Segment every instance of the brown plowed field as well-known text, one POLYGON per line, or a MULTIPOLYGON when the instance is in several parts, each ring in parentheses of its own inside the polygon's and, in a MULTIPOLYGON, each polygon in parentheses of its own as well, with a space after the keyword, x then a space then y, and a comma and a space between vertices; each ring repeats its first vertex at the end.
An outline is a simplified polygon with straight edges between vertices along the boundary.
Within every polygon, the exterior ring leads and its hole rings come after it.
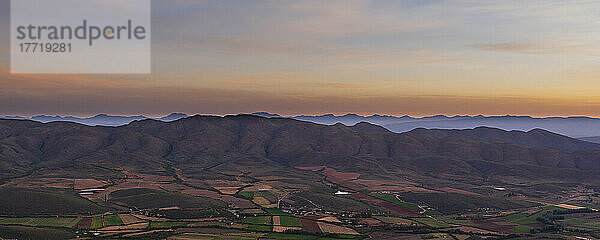
POLYGON ((489 230, 501 232, 507 233, 505 232, 512 232, 512 229, 516 226, 514 225, 502 225, 496 224, 492 221, 488 220, 473 220, 473 223, 475 223, 477 227, 481 228, 485 230, 489 230))
POLYGON ((328 223, 318 222, 318 225, 322 232, 326 233, 341 234, 358 235, 360 234, 353 229, 328 223))
POLYGON ((310 232, 316 233, 320 233, 321 231, 318 225, 315 221, 307 219, 301 219, 301 223, 304 230, 310 232))
POLYGON ((74 179, 74 189, 78 189, 76 190, 82 189, 86 189, 99 188, 107 184, 107 182, 105 181, 101 181, 93 179, 74 179))
POLYGON ((142 222, 143 221, 131 215, 127 214, 119 214, 119 218, 122 220, 123 224, 127 225, 130 224, 142 222))
POLYGON ((91 225, 92 221, 92 217, 83 217, 76 225, 77 228, 80 229, 89 229, 91 225))

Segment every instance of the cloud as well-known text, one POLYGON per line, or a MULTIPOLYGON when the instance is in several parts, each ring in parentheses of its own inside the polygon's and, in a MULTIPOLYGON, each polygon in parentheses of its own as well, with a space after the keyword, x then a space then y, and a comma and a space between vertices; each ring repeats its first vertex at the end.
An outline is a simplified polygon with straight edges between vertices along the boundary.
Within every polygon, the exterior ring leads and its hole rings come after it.
POLYGON ((525 54, 546 55, 574 55, 578 56, 583 55, 597 55, 600 51, 596 50, 589 44, 577 42, 555 40, 557 41, 516 42, 494 43, 488 43, 474 44, 469 46, 479 50, 486 51, 500 52, 525 54))

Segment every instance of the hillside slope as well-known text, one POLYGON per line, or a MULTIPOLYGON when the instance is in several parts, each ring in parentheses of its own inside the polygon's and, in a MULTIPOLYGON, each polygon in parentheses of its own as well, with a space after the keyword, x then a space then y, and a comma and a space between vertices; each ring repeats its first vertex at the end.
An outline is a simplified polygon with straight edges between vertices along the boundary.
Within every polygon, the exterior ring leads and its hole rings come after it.
MULTIPOLYGON (((239 166, 329 166, 341 171, 357 172, 375 178, 401 177, 406 175, 417 176, 434 176, 440 178, 467 178, 476 179, 508 176, 525 179, 566 179, 591 182, 600 181, 594 175, 600 171, 600 151, 584 151, 570 152, 538 147, 529 147, 509 142, 481 141, 482 136, 460 136, 452 135, 440 136, 439 131, 425 130, 401 134, 390 132, 380 127, 364 123, 349 127, 340 124, 331 126, 280 118, 268 119, 254 116, 241 115, 224 117, 196 116, 167 123, 154 120, 135 121, 128 125, 120 127, 95 127, 60 122, 44 124, 25 120, 0 120, 0 177, 5 179, 25 174, 32 171, 48 174, 59 171, 63 174, 82 175, 104 171, 110 174, 106 167, 118 167, 127 166, 141 171, 155 169, 166 165, 180 167, 188 175, 202 174, 203 169, 235 162, 239 166)), ((522 139, 544 138, 547 133, 534 132, 520 133, 522 139)), ((521 140, 522 144, 533 145, 530 141, 521 140)))
POLYGON ((517 130, 509 131, 505 131, 500 129, 487 127, 479 127, 472 129, 457 130, 451 129, 427 129, 421 128, 410 131, 411 133, 430 136, 438 138, 442 138, 452 136, 458 136, 465 137, 480 141, 492 143, 497 142, 512 143, 529 147, 535 147, 550 148, 568 152, 577 151, 600 150, 600 144, 593 143, 571 138, 541 129, 534 129, 526 132, 517 130))

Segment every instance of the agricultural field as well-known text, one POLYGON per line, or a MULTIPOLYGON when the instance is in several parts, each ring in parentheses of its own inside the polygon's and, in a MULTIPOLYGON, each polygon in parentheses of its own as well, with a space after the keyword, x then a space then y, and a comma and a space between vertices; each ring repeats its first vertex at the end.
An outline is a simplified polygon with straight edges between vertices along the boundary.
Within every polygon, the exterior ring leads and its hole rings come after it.
POLYGON ((102 228, 104 226, 102 216, 94 216, 92 219, 92 221, 90 227, 92 229, 102 228))
POLYGON ((169 228, 186 226, 190 223, 187 222, 151 222, 150 224, 150 228, 169 228))
POLYGON ((318 222, 318 225, 321 231, 321 232, 326 233, 338 234, 347 235, 358 235, 360 234, 353 229, 347 227, 331 224, 330 223, 318 222))
POLYGON ((280 224, 281 226, 294 227, 300 227, 302 226, 301 221, 297 218, 289 216, 280 216, 280 224))
POLYGON ((266 232, 272 231, 273 226, 259 225, 248 225, 247 228, 249 230, 255 231, 266 232))
POLYGON ((112 214, 110 215, 104 215, 104 227, 109 226, 122 225, 123 223, 123 219, 122 221, 118 214, 112 214))
POLYGON ((461 213, 467 211, 471 211, 483 208, 503 210, 514 209, 528 208, 537 206, 538 204, 525 201, 485 196, 481 196, 467 195, 455 193, 415 193, 408 192, 399 194, 403 200, 415 203, 422 204, 429 206, 440 212, 447 214, 452 214, 461 213))
POLYGON ((118 214, 118 215, 121 220, 125 225, 130 224, 141 222, 143 220, 141 220, 130 214, 118 214))
POLYGON ((247 217, 242 219, 241 221, 244 223, 250 224, 269 225, 273 222, 271 222, 272 217, 268 216, 258 216, 256 217, 247 217))
POLYGON ((520 225, 518 226, 517 226, 513 228, 513 232, 518 233, 529 233, 531 231, 531 227, 527 226, 520 225))
POLYGON ((29 227, 25 226, 4 226, 0 225, 0 233, 2 238, 7 239, 36 239, 57 240, 70 239, 75 237, 75 233, 67 230, 50 228, 29 227))
POLYGON ((372 196, 379 198, 384 200, 407 208, 411 210, 416 212, 420 212, 421 210, 417 204, 406 202, 399 199, 400 197, 395 194, 387 194, 373 193, 372 196))
POLYGON ((450 225, 435 219, 426 217, 422 217, 424 218, 411 218, 411 220, 433 228, 445 228, 452 227, 452 225, 450 225))
POLYGON ((100 213, 108 209, 82 198, 75 193, 66 190, 40 189, 30 189, 7 187, 9 188, 0 188, 0 215, 11 216, 44 215, 57 215, 61 216, 75 214, 100 213))
MULTIPOLYGON (((52 231, 59 229, 76 237, 97 236, 107 239, 115 238, 120 239, 138 238, 147 239, 327 239, 364 239, 370 236, 385 236, 379 239, 390 239, 394 236, 401 235, 407 238, 453 239, 466 239, 473 236, 501 237, 511 235, 529 237, 555 233, 547 232, 559 226, 561 230, 593 234, 599 231, 597 223, 600 217, 580 203, 570 202, 563 204, 541 204, 537 201, 528 201, 524 198, 513 198, 461 189, 457 187, 447 188, 429 188, 406 180, 395 184, 389 181, 365 180, 355 174, 348 174, 342 171, 308 171, 310 181, 292 174, 276 176, 277 171, 261 168, 256 170, 255 176, 239 173, 235 175, 221 175, 215 172, 203 172, 214 179, 223 176, 223 180, 190 179, 180 170, 164 167, 151 174, 118 169, 113 171, 126 178, 102 180, 82 178, 73 183, 70 190, 28 189, 24 191, 5 188, 4 198, 11 199, 8 195, 17 192, 36 208, 41 206, 40 197, 47 197, 52 204, 59 202, 45 214, 34 214, 25 208, 18 214, 0 217, 0 227, 29 230, 33 232, 46 229, 52 231), (107 187, 95 195, 83 197, 78 195, 75 185, 79 188, 97 186, 107 187), (403 190, 397 192, 372 190, 365 187, 372 185, 379 188, 403 190), (336 191, 349 192, 345 195, 335 195, 336 191), (66 208, 71 203, 75 208, 66 208)), ((62 184, 62 178, 53 178, 51 184, 62 184)), ((36 177, 36 186, 42 184, 36 177)))
POLYGON ((247 199, 248 199, 252 200, 254 197, 254 192, 248 191, 240 191, 242 192, 237 193, 241 196, 247 199))
POLYGON ((280 209, 272 208, 268 208, 264 210, 270 215, 288 215, 288 214, 284 212, 280 209))
POLYGON ((26 226, 55 227, 67 227, 76 224, 78 218, 51 217, 46 217, 42 218, 0 218, 0 225, 22 225, 26 226))

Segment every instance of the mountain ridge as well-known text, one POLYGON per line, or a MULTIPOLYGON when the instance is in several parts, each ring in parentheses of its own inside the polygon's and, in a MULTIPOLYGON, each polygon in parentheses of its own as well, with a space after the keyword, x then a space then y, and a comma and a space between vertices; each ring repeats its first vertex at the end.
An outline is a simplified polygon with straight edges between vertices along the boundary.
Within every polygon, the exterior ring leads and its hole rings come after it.
MULTIPOLYGON (((407 115, 398 117, 387 115, 379 115, 363 116, 355 114, 349 114, 336 116, 332 114, 310 116, 308 115, 291 116, 286 118, 296 119, 329 125, 340 123, 350 126, 360 122, 367 122, 382 126, 396 133, 408 132, 417 128, 438 129, 470 129, 483 126, 498 128, 509 131, 514 130, 528 131, 538 128, 575 138, 590 137, 600 136, 600 118, 581 116, 559 117, 539 117, 507 115, 501 116, 489 116, 477 115, 473 116, 463 115, 447 116, 443 115, 439 115, 420 117, 412 117, 407 115)), ((272 115, 279 117, 284 117, 279 115, 261 112, 263 113, 253 113, 259 116, 268 117, 272 115)))
MULTIPOLYGON (((421 117, 383 115, 375 114, 368 116, 363 116, 351 113, 343 115, 326 114, 320 115, 308 115, 286 116, 264 112, 256 112, 248 115, 254 115, 269 118, 289 118, 328 125, 339 123, 349 126, 362 122, 367 122, 384 127, 389 130, 397 133, 408 132, 417 128, 438 129, 471 129, 484 126, 502 129, 507 131, 514 130, 528 131, 538 128, 575 138, 589 138, 588 141, 595 141, 592 137, 600 136, 600 118, 595 118, 582 116, 560 117, 545 117, 539 118, 528 116, 505 115, 501 116, 489 116, 477 115, 473 116, 463 115, 448 116, 444 115, 437 115, 421 117)), ((0 117, 0 119, 27 119, 42 122, 65 121, 74 122, 92 126, 122 126, 136 120, 149 119, 157 119, 163 121, 172 121, 190 116, 182 113, 173 113, 159 118, 152 118, 141 115, 135 116, 125 116, 101 114, 90 117, 53 116, 41 115, 31 117, 11 116, 0 117)))
POLYGON ((198 115, 169 122, 147 119, 134 121, 127 125, 117 127, 89 126, 65 122, 41 123, 29 120, 0 120, 0 178, 7 179, 40 169, 38 174, 53 174, 56 170, 70 174, 82 174, 88 171, 100 171, 97 166, 107 169, 113 167, 130 167, 143 171, 168 165, 183 169, 186 175, 201 174, 205 168, 218 165, 224 168, 234 163, 249 166, 328 166, 340 171, 356 172, 375 178, 399 178, 409 176, 420 178, 431 176, 442 179, 463 178, 478 181, 485 179, 565 179, 584 182, 599 181, 594 176, 600 172, 600 150, 568 152, 544 147, 533 148, 509 142, 486 142, 463 136, 452 136, 434 137, 413 132, 405 133, 394 133, 373 124, 363 123, 353 126, 335 125, 331 126, 284 118, 265 118, 251 115, 207 116, 198 115))
POLYGON ((176 120, 187 117, 189 116, 187 114, 179 113, 172 113, 166 116, 156 118, 152 118, 141 115, 135 116, 125 116, 102 114, 98 114, 87 118, 83 117, 78 117, 68 116, 64 117, 57 115, 56 116, 40 115, 33 116, 29 118, 25 117, 17 116, 8 116, 0 117, 0 119, 28 120, 30 120, 44 123, 53 122, 71 122, 78 123, 90 126, 120 126, 125 125, 137 120, 150 119, 154 119, 167 122, 176 120))

